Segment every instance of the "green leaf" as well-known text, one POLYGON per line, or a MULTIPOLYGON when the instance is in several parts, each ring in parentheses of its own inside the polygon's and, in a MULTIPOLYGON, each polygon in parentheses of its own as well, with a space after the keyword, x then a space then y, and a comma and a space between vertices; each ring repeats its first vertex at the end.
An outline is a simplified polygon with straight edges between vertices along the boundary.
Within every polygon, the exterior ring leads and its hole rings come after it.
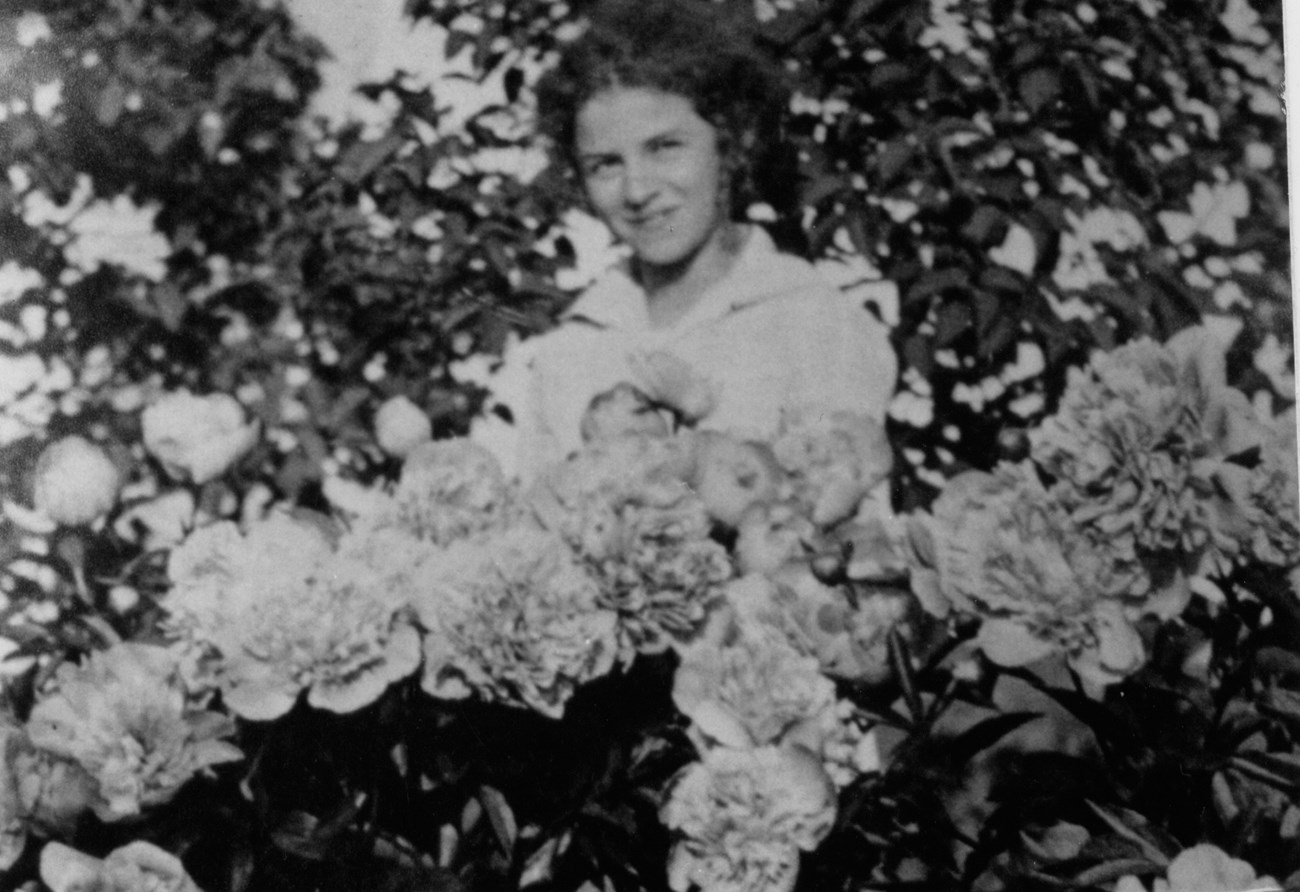
POLYGON ((404 138, 397 131, 390 131, 384 137, 372 142, 359 142, 353 145, 341 158, 335 169, 336 173, 344 182, 355 185, 365 178, 388 159, 404 143, 404 138))
POLYGON ((1162 867, 1145 859, 1126 858, 1109 861, 1084 870, 1073 878, 1074 885, 1081 887, 1108 886, 1126 875, 1144 876, 1163 872, 1162 867))
POLYGON ((1024 711, 996 715, 979 722, 956 737, 951 744, 951 753, 957 764, 965 764, 981 752, 991 747, 1003 738, 1024 725, 1041 717, 1042 713, 1024 711))
POLYGON ((270 833, 272 843, 281 850, 308 860, 321 860, 325 855, 328 847, 315 835, 320 821, 314 816, 304 811, 291 811, 270 833))
POLYGON ((950 290, 965 289, 969 284, 969 275, 964 269, 953 267, 929 271, 922 275, 907 292, 904 302, 909 306, 950 290))
POLYGON ((1255 657, 1257 667, 1265 674, 1296 677, 1300 677, 1300 655, 1293 651, 1274 646, 1260 648, 1255 657))
POLYGON ((1018 83, 1018 90, 1021 98, 1032 113, 1038 113, 1056 101, 1061 91, 1060 75, 1055 69, 1047 67, 1037 67, 1031 69, 1021 76, 1018 83))
POLYGON ((887 640, 888 652, 890 663, 901 689, 904 700, 914 722, 920 723, 924 718, 924 707, 918 689, 909 646, 897 627, 890 629, 887 640))
POLYGON ((847 22, 854 23, 869 16, 877 10, 886 0, 855 0, 847 15, 847 22))
POLYGON ((972 327, 972 314, 970 308, 965 303, 949 302, 940 307, 937 314, 936 337, 936 342, 939 347, 947 347, 972 327))
POLYGON ((512 855, 518 834, 518 828, 514 814, 503 794, 493 787, 485 785, 478 790, 478 798, 486 813, 492 828, 506 855, 512 855))
POLYGON ((962 228, 961 235, 980 247, 991 244, 994 240, 999 229, 1003 227, 1005 216, 1000 210, 988 205, 981 205, 962 228))
POLYGON ((118 78, 112 78, 101 92, 96 103, 96 120, 105 127, 111 127, 116 123, 124 110, 127 93, 126 88, 118 78))
MULTIPOLYGON (((1167 855, 1156 847, 1154 843, 1124 820, 1096 803, 1089 801, 1088 805, 1092 811, 1116 833, 1121 837, 1137 845, 1139 850, 1150 860, 1161 867, 1167 866, 1169 859, 1167 855)), ((1138 818, 1139 823, 1146 820, 1138 818)))
POLYGON ((889 141, 878 154, 875 161, 878 187, 886 187, 892 185, 906 168, 916 153, 916 148, 909 136, 902 136, 889 141))
POLYGON ((1300 757, 1283 753, 1248 752, 1233 756, 1231 762, 1234 768, 1241 772, 1285 791, 1290 791, 1293 796, 1300 796, 1300 757))
POLYGON ((1135 734, 1118 715, 1105 705, 1075 691, 1053 687, 1047 684, 1032 671, 1021 669, 1004 669, 1003 672, 1025 681, 1042 693, 1050 697, 1088 726, 1104 749, 1116 745, 1133 745, 1135 734))

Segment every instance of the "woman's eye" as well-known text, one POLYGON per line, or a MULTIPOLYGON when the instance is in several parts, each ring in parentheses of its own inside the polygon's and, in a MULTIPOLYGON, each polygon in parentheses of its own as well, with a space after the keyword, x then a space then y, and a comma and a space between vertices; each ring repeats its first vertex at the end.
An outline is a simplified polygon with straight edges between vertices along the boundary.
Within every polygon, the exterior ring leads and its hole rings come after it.
POLYGON ((680 140, 674 139, 664 139, 655 141, 651 146, 652 151, 658 153, 662 153, 680 148, 682 144, 680 140))
POLYGON ((584 172, 587 177, 603 177, 611 175, 616 166, 616 162, 612 159, 594 159, 586 163, 584 167, 584 172))

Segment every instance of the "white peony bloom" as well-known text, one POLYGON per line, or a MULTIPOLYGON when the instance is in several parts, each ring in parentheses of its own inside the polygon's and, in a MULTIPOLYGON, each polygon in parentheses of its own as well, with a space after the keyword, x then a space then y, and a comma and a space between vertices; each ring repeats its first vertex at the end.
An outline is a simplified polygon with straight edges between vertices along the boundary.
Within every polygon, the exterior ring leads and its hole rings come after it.
POLYGON ((147 551, 171 547, 181 542, 194 524, 197 507, 194 497, 188 490, 176 489, 132 505, 124 510, 114 523, 114 532, 127 541, 138 540, 147 551))
POLYGON ((424 689, 437 698, 461 698, 476 694, 484 698, 529 707, 555 719, 563 715, 565 705, 578 686, 610 671, 617 651, 617 614, 598 603, 600 593, 594 578, 576 561, 559 536, 529 527, 515 526, 496 536, 452 543, 431 565, 430 576, 437 578, 415 602, 421 622, 428 629, 424 645, 424 689))
POLYGON ((835 706, 835 685, 821 673, 817 658, 801 654, 775 632, 763 636, 738 630, 719 647, 703 647, 689 651, 674 674, 673 702, 708 741, 731 747, 746 748, 781 742, 786 736, 835 706))
POLYGON ((243 758, 239 749, 221 739, 234 733, 234 723, 226 716, 194 708, 189 702, 176 653, 161 646, 123 642, 106 651, 92 653, 80 666, 64 665, 59 670, 54 691, 40 699, 33 710, 27 728, 33 746, 78 765, 94 780, 96 797, 91 806, 102 821, 115 821, 138 816, 144 808, 169 802, 192 776, 210 766, 243 758))
POLYGON ((528 505, 544 526, 558 533, 599 580, 601 601, 619 612, 621 659, 628 663, 636 652, 657 653, 691 637, 703 625, 708 607, 732 572, 725 549, 709 537, 709 521, 703 501, 688 484, 694 459, 690 439, 632 436, 603 441, 549 469, 528 494, 528 505))
POLYGON ((625 250, 618 245, 607 226, 595 217, 577 210, 570 210, 562 217, 558 234, 569 242, 575 252, 574 266, 558 270, 556 274, 556 285, 564 290, 578 290, 585 287, 626 254, 625 250))
POLYGON ((110 510, 116 503, 121 484, 121 476, 119 470, 102 448, 79 436, 69 436, 47 446, 37 461, 33 496, 35 507, 57 523, 72 526, 89 523, 110 510))
POLYGON ((375 435, 380 448, 391 457, 404 458, 417 446, 432 438, 432 424, 428 416, 412 401, 403 394, 388 399, 377 410, 374 420, 375 435))
POLYGON ((325 494, 336 510, 346 517, 353 530, 385 531, 440 546, 502 526, 510 518, 513 492, 493 454, 466 438, 421 442, 408 453, 398 483, 390 489, 365 486, 336 477, 326 479, 325 494))
POLYGON ((403 551, 415 540, 400 536, 339 534, 325 516, 274 512, 241 532, 233 523, 223 522, 197 530, 171 554, 168 571, 174 585, 163 605, 170 614, 169 625, 183 639, 213 658, 214 683, 222 690, 226 705, 242 717, 258 721, 275 719, 288 712, 305 689, 310 705, 339 713, 353 712, 377 700, 389 684, 415 672, 420 660, 418 635, 401 610, 416 589, 424 553, 403 551))
POLYGON ((48 842, 41 852, 39 869, 42 882, 54 892, 79 892, 89 889, 111 892, 199 892, 199 888, 185 870, 179 859, 149 842, 137 841, 114 850, 104 859, 95 858, 57 842, 48 842))
MULTIPOLYGON (((1168 865, 1166 876, 1154 879, 1151 892, 1278 892, 1279 884, 1270 877, 1257 877, 1255 869, 1247 862, 1233 858, 1214 845, 1202 843, 1180 852, 1168 865)), ((1146 888, 1138 878, 1131 874, 1120 878, 1114 892, 1146 892, 1146 888)))
POLYGON ((794 479, 797 496, 810 510, 810 518, 820 526, 830 526, 851 516, 871 491, 889 476, 894 455, 882 425, 866 415, 846 411, 793 410, 782 413, 780 434, 772 446, 777 462, 794 479))
POLYGON ((754 749, 715 749, 704 754, 702 761, 688 766, 678 778, 659 817, 677 837, 668 866, 669 886, 678 892, 698 887, 709 892, 788 892, 796 883, 800 851, 812 851, 827 836, 835 819, 836 807, 835 789, 817 759, 799 748, 766 747, 754 749))
POLYGON ((169 473, 178 478, 188 477, 200 484, 216 478, 253 447, 258 438, 257 422, 246 422, 244 408, 232 397, 226 394, 194 395, 187 388, 165 394, 142 412, 143 439, 146 449, 163 463, 169 473))

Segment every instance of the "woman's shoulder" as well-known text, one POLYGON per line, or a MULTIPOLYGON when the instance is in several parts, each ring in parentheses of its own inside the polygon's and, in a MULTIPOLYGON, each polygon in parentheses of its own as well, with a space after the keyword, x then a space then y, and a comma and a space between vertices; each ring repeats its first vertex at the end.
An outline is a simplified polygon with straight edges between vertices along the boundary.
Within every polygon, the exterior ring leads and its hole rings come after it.
POLYGON ((845 289, 810 261, 798 255, 778 250, 766 233, 758 251, 754 252, 747 269, 741 274, 747 282, 740 285, 751 296, 747 302, 768 314, 791 317, 794 322, 801 325, 834 323, 883 329, 883 324, 869 312, 855 290, 845 289))

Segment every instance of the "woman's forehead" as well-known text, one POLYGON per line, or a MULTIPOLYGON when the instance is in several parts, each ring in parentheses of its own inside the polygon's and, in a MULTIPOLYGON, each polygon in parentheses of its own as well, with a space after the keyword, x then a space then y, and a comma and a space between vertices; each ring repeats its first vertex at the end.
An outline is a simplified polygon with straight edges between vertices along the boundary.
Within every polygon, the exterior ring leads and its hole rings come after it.
POLYGON ((615 87, 598 92, 579 109, 575 122, 575 144, 580 153, 635 144, 669 131, 684 131, 688 133, 713 129, 711 125, 699 115, 690 99, 682 95, 644 87, 615 87))

